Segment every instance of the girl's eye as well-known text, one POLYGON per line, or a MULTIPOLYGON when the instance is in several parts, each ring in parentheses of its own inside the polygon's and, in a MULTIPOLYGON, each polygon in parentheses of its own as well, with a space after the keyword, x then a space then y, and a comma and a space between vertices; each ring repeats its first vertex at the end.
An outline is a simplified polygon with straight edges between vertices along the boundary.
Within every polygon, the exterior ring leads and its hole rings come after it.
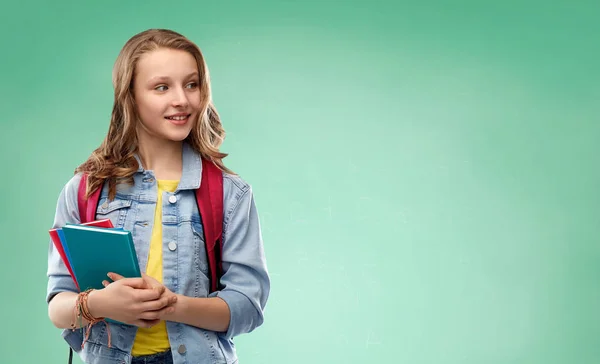
POLYGON ((168 86, 162 85, 161 86, 157 86, 155 89, 155 90, 160 91, 166 91, 167 87, 168 86))
POLYGON ((186 86, 189 88, 196 88, 198 86, 196 82, 191 82, 193 83, 190 83, 186 86))

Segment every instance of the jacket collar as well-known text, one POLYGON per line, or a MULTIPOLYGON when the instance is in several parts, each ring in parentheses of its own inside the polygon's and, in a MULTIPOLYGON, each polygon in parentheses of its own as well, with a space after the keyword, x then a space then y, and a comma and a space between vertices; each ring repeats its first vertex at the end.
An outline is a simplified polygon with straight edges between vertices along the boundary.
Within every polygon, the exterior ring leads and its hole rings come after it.
MULTIPOLYGON (((182 167, 183 165, 182 175, 177 190, 181 190, 198 189, 201 183, 202 167, 202 163, 200 155, 186 142, 184 141, 182 151, 182 167)), ((146 172, 142 166, 141 159, 137 153, 134 155, 139 165, 138 173, 144 173, 146 172)))

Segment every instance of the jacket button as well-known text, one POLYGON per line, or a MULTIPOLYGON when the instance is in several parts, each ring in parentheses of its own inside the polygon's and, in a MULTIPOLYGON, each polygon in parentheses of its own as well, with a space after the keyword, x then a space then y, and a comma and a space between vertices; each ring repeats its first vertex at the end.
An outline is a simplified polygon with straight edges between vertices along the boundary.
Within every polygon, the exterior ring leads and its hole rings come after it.
POLYGON ((184 346, 183 344, 179 346, 178 348, 178 352, 179 354, 183 354, 187 351, 186 350, 185 344, 184 346))
POLYGON ((170 199, 168 199, 171 204, 173 204, 177 202, 177 197, 173 195, 168 198, 170 199))
POLYGON ((172 241, 168 243, 168 247, 170 251, 175 251, 177 247, 177 244, 174 242, 172 241))

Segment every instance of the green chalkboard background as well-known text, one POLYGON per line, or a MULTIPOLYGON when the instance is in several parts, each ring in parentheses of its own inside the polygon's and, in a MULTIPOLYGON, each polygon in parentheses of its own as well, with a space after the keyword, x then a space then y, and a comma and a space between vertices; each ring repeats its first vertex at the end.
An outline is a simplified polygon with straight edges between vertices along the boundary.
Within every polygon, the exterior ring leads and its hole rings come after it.
POLYGON ((241 364, 283 363, 538 364, 600 364, 600 171, 600 4, 596 1, 230 1, 32 1, 4 3, 0 12, 1 77, 0 120, 1 211, 0 363, 66 363, 68 349, 58 330, 49 322, 45 300, 48 235, 59 190, 106 134, 112 105, 111 69, 118 52, 129 36, 149 28, 172 28, 199 44, 210 67, 215 102, 228 134, 222 150, 230 154, 226 163, 253 186, 262 223, 267 257, 273 285, 263 327, 235 339, 241 364))

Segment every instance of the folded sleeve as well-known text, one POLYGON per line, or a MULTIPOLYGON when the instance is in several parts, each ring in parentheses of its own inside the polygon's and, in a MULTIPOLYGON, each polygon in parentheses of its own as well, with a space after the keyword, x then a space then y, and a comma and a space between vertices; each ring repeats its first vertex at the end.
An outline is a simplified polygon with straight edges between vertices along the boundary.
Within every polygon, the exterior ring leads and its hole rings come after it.
MULTIPOLYGON (((48 278, 46 298, 48 304, 54 296, 62 291, 79 292, 71 276, 58 251, 55 247, 51 239, 49 239, 47 276, 48 278)), ((79 174, 70 179, 60 192, 56 206, 54 221, 52 228, 60 228, 69 223, 80 223, 77 201, 77 191, 81 176, 79 174)))
POLYGON ((236 205, 224 220, 223 248, 222 257, 223 274, 220 281, 223 288, 219 291, 212 293, 211 296, 218 296, 228 304, 230 311, 230 322, 227 332, 218 334, 228 340, 243 333, 249 333, 262 324, 264 320, 263 315, 270 289, 270 280, 267 267, 259 219, 251 187, 247 187, 240 197, 236 205))

